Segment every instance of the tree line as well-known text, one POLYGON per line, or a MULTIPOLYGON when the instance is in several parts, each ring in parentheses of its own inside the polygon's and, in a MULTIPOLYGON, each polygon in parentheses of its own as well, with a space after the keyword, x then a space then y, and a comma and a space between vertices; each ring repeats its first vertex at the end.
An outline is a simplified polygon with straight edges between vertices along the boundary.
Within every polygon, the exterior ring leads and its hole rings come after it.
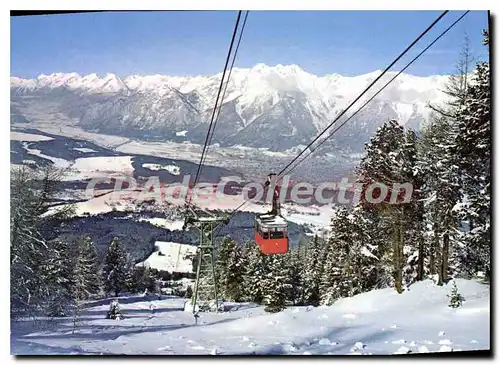
POLYGON ((49 214, 50 204, 57 193, 57 187, 62 172, 49 166, 38 173, 27 167, 22 167, 11 169, 11 214, 10 219, 11 241, 10 259, 11 269, 11 311, 13 315, 39 315, 60 316, 77 315, 86 300, 107 295, 117 296, 122 292, 142 292, 146 290, 155 291, 155 273, 147 267, 138 267, 134 265, 119 239, 115 238, 110 244, 104 260, 100 260, 95 246, 89 237, 83 235, 70 242, 61 239, 47 240, 42 228, 42 223, 48 219, 63 220, 73 214, 73 207, 67 206, 49 214))

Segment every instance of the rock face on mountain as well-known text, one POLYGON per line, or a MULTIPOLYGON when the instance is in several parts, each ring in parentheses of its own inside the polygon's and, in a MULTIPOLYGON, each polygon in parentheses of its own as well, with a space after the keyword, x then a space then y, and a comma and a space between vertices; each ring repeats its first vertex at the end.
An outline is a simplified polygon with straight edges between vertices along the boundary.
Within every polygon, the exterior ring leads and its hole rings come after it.
MULTIPOLYGON (((30 109, 43 110, 76 119, 82 128, 103 133, 137 138, 204 143, 205 137, 222 75, 186 77, 160 75, 119 77, 111 73, 101 78, 95 74, 81 76, 75 73, 57 73, 50 75, 41 75, 33 79, 11 78, 11 101, 16 107, 16 119, 23 115, 30 121, 30 109)), ((380 71, 358 76, 348 77, 334 74, 320 77, 306 72, 295 65, 271 67, 263 64, 259 64, 250 69, 233 69, 215 133, 211 142, 226 146, 237 145, 268 148, 275 151, 281 151, 306 144, 334 119, 365 87, 379 75, 380 71)), ((356 152, 363 148, 363 144, 380 124, 390 118, 394 118, 417 129, 428 116, 427 102, 441 103, 445 97, 441 91, 447 80, 447 76, 420 77, 403 74, 348 123, 327 143, 323 151, 327 152, 334 147, 356 152)), ((339 122, 343 121, 395 74, 390 72, 384 76, 367 95, 354 106, 339 122)))

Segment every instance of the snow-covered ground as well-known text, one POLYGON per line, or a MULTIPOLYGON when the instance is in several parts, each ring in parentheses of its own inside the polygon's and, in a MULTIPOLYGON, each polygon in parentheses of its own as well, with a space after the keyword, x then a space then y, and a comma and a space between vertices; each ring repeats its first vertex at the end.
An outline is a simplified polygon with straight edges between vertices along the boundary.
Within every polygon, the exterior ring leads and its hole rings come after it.
POLYGON ((46 136, 37 134, 32 134, 20 132, 11 131, 10 134, 10 140, 21 141, 33 142, 42 141, 49 141, 54 139, 51 137, 46 136))
MULTIPOLYGON (((143 155, 186 160, 195 163, 199 162, 203 146, 186 141, 181 143, 168 141, 160 142, 153 142, 134 140, 129 138, 98 133, 88 132, 78 126, 78 120, 46 113, 28 113, 35 122, 25 123, 10 123, 13 127, 38 129, 43 132, 91 142, 102 147, 126 154, 137 155, 143 155)), ((206 164, 237 170, 242 166, 242 161, 253 161, 262 167, 262 163, 268 163, 269 158, 273 159, 281 157, 283 153, 274 154, 266 149, 229 147, 212 148, 206 159, 206 164)), ((296 154, 295 150, 286 151, 285 155, 291 156, 296 154)))
MULTIPOLYGON (((97 192, 89 191, 89 195, 95 193, 95 197, 84 196, 80 198, 89 200, 72 203, 75 208, 75 215, 110 213, 112 211, 136 211, 138 206, 143 199, 154 198, 154 203, 160 210, 166 208, 169 204, 178 207, 184 205, 186 199, 178 196, 176 192, 170 189, 170 185, 163 186, 165 194, 150 195, 142 189, 138 189, 131 191, 125 189, 114 194, 112 190, 101 190, 97 192), (170 191, 175 195, 166 194, 170 191)), ((330 222, 334 212, 332 205, 316 206, 304 206, 287 203, 282 205, 282 215, 287 221, 306 226, 312 230, 314 234, 322 234, 330 229, 330 222)), ((206 197, 192 200, 194 206, 207 210, 219 210, 230 212, 239 207, 239 211, 251 212, 261 214, 270 210, 270 204, 258 204, 248 201, 242 205, 245 198, 241 195, 224 195, 220 197, 214 194, 206 197)), ((159 227, 166 228, 170 230, 182 230, 183 220, 173 220, 157 217, 155 218, 141 218, 141 219, 159 227)), ((74 177, 77 170, 83 176, 92 177, 94 173, 97 178, 99 171, 95 170, 96 164, 89 164, 88 168, 80 164, 76 170, 75 165, 70 168, 74 177)), ((61 208, 61 205, 50 209, 48 214, 61 208)), ((123 164, 127 168, 126 158, 123 164)), ((80 160, 88 160, 91 158, 84 158, 80 160)), ((113 159, 117 157, 109 157, 113 159)))
POLYGON ((107 148, 114 148, 129 141, 129 138, 96 133, 88 132, 77 126, 78 122, 78 119, 71 120, 65 116, 55 115, 51 113, 35 113, 36 122, 24 123, 11 123, 11 127, 26 128, 24 127, 33 128, 51 134, 58 135, 81 140, 86 140, 94 143, 99 146, 107 148))
POLYGON ((165 170, 172 174, 173 175, 179 175, 180 173, 180 169, 178 166, 174 165, 168 165, 164 166, 157 164, 146 163, 141 166, 143 167, 154 171, 165 170))
POLYGON ((292 204, 284 204, 282 208, 282 213, 285 219, 300 225, 307 225, 313 232, 313 234, 321 234, 330 230, 331 220, 334 214, 333 206, 331 204, 320 206, 312 205, 314 206, 303 206, 292 204))
POLYGON ((154 252, 144 261, 137 264, 136 266, 146 266, 150 268, 164 271, 173 272, 192 273, 193 271, 192 259, 196 253, 197 247, 191 245, 175 243, 176 242, 167 242, 157 241, 154 245, 154 252))
POLYGON ((85 153, 89 153, 96 152, 95 150, 88 148, 80 147, 76 147, 72 149, 74 150, 85 153))
POLYGON ((69 168, 72 164, 72 162, 61 158, 58 158, 50 156, 43 154, 41 150, 29 148, 29 144, 27 142, 23 142, 22 144, 24 149, 30 154, 33 155, 43 158, 47 159, 53 162, 54 166, 55 167, 61 169, 65 169, 69 168))
POLYGON ((184 220, 170 220, 165 218, 155 217, 153 218, 139 218, 139 221, 145 221, 155 226, 168 229, 172 231, 177 230, 182 230, 182 228, 184 224, 184 220))
MULTIPOLYGON (((124 198, 120 199, 115 198, 112 190, 99 190, 95 197, 89 199, 86 195, 82 197, 88 199, 80 202, 70 203, 75 209, 74 216, 80 216, 88 214, 92 215, 108 213, 114 211, 128 211, 132 212, 136 210, 137 206, 136 201, 132 199, 128 199, 124 198)), ((50 215, 67 206, 63 204, 48 208, 46 215, 50 215)), ((92 191, 88 192, 92 194, 92 191)))
POLYGON ((108 177, 106 178, 118 177, 122 178, 126 176, 133 176, 134 170, 132 166, 132 156, 108 156, 104 157, 89 157, 77 158, 71 166, 66 172, 63 179, 67 181, 78 180, 82 180, 92 178, 99 178, 108 177))
POLYGON ((49 330, 31 329, 27 323, 12 323, 11 354, 156 354, 160 355, 209 354, 231 355, 238 354, 324 354, 332 355, 412 353, 490 349, 490 287, 477 282, 458 279, 457 285, 465 300, 462 307, 455 309, 449 308, 447 294, 451 293, 451 284, 441 287, 436 286, 429 280, 412 285, 408 291, 398 295, 393 289, 382 289, 340 300, 330 307, 290 307, 283 311, 275 314, 266 313, 262 307, 247 303, 228 305, 229 311, 221 313, 200 313, 197 326, 191 313, 182 311, 186 299, 171 297, 159 300, 155 297, 120 297, 121 307, 126 319, 120 321, 104 319, 109 306, 109 300, 96 301, 88 308, 74 333, 72 319, 62 319, 49 330), (154 313, 149 309, 152 303, 156 308, 154 313))

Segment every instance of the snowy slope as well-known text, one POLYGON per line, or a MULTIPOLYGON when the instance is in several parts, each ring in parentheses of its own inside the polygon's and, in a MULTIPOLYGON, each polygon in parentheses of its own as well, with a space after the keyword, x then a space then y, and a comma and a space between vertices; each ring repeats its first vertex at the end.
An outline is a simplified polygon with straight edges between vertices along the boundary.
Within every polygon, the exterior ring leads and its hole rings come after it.
POLYGON ((228 305, 229 311, 222 313, 201 313, 197 327, 191 314, 183 311, 184 299, 169 297, 162 300, 145 297, 125 297, 120 299, 122 310, 126 317, 123 321, 104 320, 109 301, 97 301, 91 306, 74 334, 71 321, 62 321, 50 330, 31 329, 25 324, 13 323, 11 353, 22 354, 156 354, 160 355, 191 354, 219 354, 223 355, 242 354, 312 354, 342 355, 347 354, 387 354, 490 349, 490 305, 489 286, 470 281, 459 279, 457 283, 460 292, 466 299, 462 307, 455 309, 447 307, 451 286, 437 287, 429 280, 415 284, 406 293, 398 294, 392 289, 382 289, 340 300, 330 307, 291 307, 279 313, 271 314, 264 312, 263 307, 250 304, 238 304, 228 305), (156 313, 151 313, 149 307, 152 302, 156 308, 156 313))
POLYGON ((173 242, 163 242, 159 241, 154 243, 154 252, 144 261, 137 264, 136 266, 146 266, 154 269, 171 272, 176 272, 189 273, 193 272, 192 262, 192 258, 196 253, 197 247, 191 245, 181 244, 173 242))
POLYGON ((122 178, 133 175, 134 170, 132 166, 132 156, 107 156, 105 157, 91 157, 77 158, 68 170, 64 174, 63 179, 68 181, 75 180, 81 180, 106 177, 107 178, 117 177, 122 178))

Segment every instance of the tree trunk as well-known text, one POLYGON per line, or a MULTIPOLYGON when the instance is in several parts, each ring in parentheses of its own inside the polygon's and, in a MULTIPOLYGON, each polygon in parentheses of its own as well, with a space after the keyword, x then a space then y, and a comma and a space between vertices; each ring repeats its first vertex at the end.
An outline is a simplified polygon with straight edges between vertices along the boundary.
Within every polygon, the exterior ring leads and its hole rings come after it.
POLYGON ((395 236, 394 249, 394 255, 395 285, 396 291, 401 294, 403 291, 402 284, 403 286, 402 279, 402 270, 401 266, 402 254, 401 256, 402 248, 402 238, 401 221, 399 216, 398 219, 398 223, 395 232, 396 232, 395 236))
POLYGON ((437 222, 434 222, 433 226, 434 234, 433 240, 431 241, 429 257, 430 275, 432 275, 436 274, 436 256, 439 245, 439 241, 438 228, 437 222))
POLYGON ((442 283, 446 283, 448 279, 447 275, 448 273, 448 268, 449 246, 449 235, 450 234, 446 233, 443 236, 443 243, 441 259, 441 286, 443 284, 442 283))
POLYGON ((417 276, 417 280, 419 281, 423 280, 424 276, 424 239, 422 229, 422 224, 421 221, 418 225, 418 230, 417 234, 419 235, 418 238, 418 259, 417 276))

